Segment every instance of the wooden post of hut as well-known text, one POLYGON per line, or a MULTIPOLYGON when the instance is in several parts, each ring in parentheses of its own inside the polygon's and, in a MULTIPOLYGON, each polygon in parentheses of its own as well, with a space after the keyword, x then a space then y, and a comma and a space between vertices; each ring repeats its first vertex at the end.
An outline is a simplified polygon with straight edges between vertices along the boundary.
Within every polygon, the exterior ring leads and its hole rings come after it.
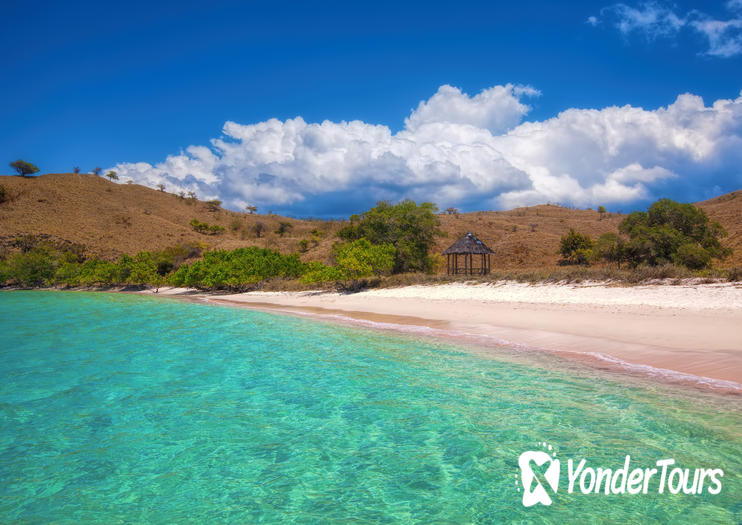
POLYGON ((467 232, 467 234, 459 239, 442 253, 447 256, 447 273, 450 275, 456 275, 460 273, 472 275, 476 274, 481 275, 485 275, 489 273, 491 269, 491 261, 490 257, 494 252, 475 236, 471 232, 467 232), (460 270, 458 255, 464 255, 463 273, 460 270), (475 256, 479 263, 478 268, 474 266, 475 256))

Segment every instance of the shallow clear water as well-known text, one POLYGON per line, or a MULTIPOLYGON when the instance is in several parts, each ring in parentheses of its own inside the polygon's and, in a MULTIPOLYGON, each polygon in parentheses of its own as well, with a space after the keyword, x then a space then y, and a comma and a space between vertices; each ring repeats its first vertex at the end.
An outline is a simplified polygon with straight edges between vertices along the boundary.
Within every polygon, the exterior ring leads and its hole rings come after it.
POLYGON ((739 523, 742 519, 742 413, 740 398, 645 384, 540 356, 525 360, 506 348, 490 357, 448 344, 239 309, 117 294, 42 292, 1 292, 0 307, 0 522, 72 522, 409 523, 603 523, 739 523), (724 468, 722 493, 623 495, 567 493, 566 460, 586 458, 593 467, 621 467, 626 453, 632 456, 632 466, 651 467, 659 459, 674 458, 681 467, 724 468), (543 441, 552 444, 563 464, 560 485, 552 505, 523 508, 518 482, 518 456, 543 441))

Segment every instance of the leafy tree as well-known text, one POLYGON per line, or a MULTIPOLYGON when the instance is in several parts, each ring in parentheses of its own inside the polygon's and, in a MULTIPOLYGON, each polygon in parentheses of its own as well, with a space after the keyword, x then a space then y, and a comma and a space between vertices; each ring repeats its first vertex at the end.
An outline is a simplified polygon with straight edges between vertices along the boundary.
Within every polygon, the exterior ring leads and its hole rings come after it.
POLYGON ((394 273, 417 271, 432 272, 434 263, 428 252, 435 246, 435 237, 444 234, 439 228, 440 220, 436 215, 437 207, 432 203, 422 203, 418 206, 413 200, 405 200, 395 205, 384 201, 377 203, 377 206, 365 212, 360 216, 352 216, 350 225, 340 230, 337 235, 343 240, 352 241, 365 238, 372 244, 378 245, 389 244, 395 246, 395 261, 393 269, 394 273))
POLYGON ((157 189, 162 192, 165 192, 166 186, 163 184, 161 183, 157 185, 157 189))
POLYGON ((209 210, 210 211, 217 211, 221 205, 222 201, 218 199, 215 199, 204 202, 209 210))
POLYGON ((102 168, 100 167, 96 167, 93 171, 93 173, 97 176, 99 176, 102 170, 102 168))
POLYGON ((561 237, 560 244, 560 253, 565 261, 574 264, 587 264, 593 255, 592 251, 593 243, 592 239, 587 235, 578 232, 571 228, 568 233, 561 237))
POLYGON ((74 168, 73 166, 73 173, 78 174, 80 173, 80 168, 79 166, 75 166, 74 168))
POLYGON ((247 205, 245 208, 248 213, 251 214, 255 214, 258 208, 254 205, 247 205))
POLYGON ((109 171, 106 175, 111 181, 115 180, 119 180, 119 178, 115 171, 109 171))
POLYGON ((602 220, 607 212, 607 211, 605 207, 601 205, 602 206, 598 206, 597 211, 599 214, 599 219, 602 220))
POLYGON ((24 177, 38 172, 40 170, 33 164, 20 159, 10 163, 10 167, 14 169, 20 176, 24 177))
POLYGON ((641 264, 656 265, 672 263, 686 266, 693 269, 708 267, 712 258, 722 259, 732 252, 721 245, 721 238, 727 234, 718 222, 711 222, 704 211, 690 204, 681 204, 669 199, 662 199, 651 205, 647 212, 635 212, 626 217, 619 226, 619 232, 630 237, 625 247, 626 259, 634 266, 641 264))
POLYGON ((277 234, 281 237, 293 229, 293 225, 289 222, 284 221, 280 221, 278 229, 274 232, 277 234))
POLYGON ((458 216, 459 212, 459 211, 457 208, 453 207, 449 207, 444 211, 449 215, 454 215, 458 216))

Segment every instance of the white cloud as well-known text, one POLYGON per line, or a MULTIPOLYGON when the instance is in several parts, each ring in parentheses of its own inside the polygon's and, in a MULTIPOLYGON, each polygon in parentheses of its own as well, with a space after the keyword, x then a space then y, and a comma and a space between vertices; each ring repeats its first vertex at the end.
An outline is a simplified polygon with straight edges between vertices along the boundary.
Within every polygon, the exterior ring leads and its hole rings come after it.
MULTIPOLYGON (((728 10, 734 13, 734 17, 727 20, 717 20, 699 10, 693 10, 683 15, 679 15, 671 8, 656 2, 645 2, 634 8, 621 2, 601 9, 600 13, 602 18, 610 22, 623 34, 640 33, 650 40, 662 37, 675 37, 685 28, 696 32, 706 39, 709 47, 702 53, 710 56, 726 58, 742 54, 742 18, 739 13, 742 9, 742 0, 729 0, 725 5, 728 10)), ((591 25, 597 26, 601 19, 593 16, 588 19, 591 25)))
POLYGON ((639 9, 622 3, 616 4, 602 10, 601 15, 611 14, 615 16, 615 25, 622 33, 626 34, 636 31, 642 32, 651 39, 676 33, 685 25, 685 20, 677 15, 672 10, 653 2, 643 4, 639 9))
POLYGON ((532 87, 507 85, 486 89, 473 97, 468 96, 455 87, 444 85, 427 101, 421 101, 418 106, 405 121, 405 127, 412 132, 427 123, 467 124, 480 128, 488 129, 491 133, 500 133, 510 129, 519 123, 530 108, 519 100, 523 96, 538 96, 540 93, 532 87))
POLYGON ((192 146, 158 164, 122 163, 114 167, 122 182, 128 179, 153 187, 161 183, 170 191, 196 191, 201 198, 220 198, 231 208, 250 203, 268 209, 315 215, 342 215, 359 211, 381 199, 396 200, 407 197, 465 209, 500 208, 551 202, 582 206, 619 205, 659 196, 668 181, 694 188, 741 183, 738 167, 742 140, 742 96, 733 100, 719 100, 707 107, 700 97, 683 93, 669 106, 651 110, 628 106, 597 109, 570 109, 549 120, 519 123, 529 111, 521 99, 538 93, 533 88, 508 85, 493 87, 471 97, 450 86, 443 86, 429 99, 420 103, 405 121, 405 129, 393 134, 388 127, 358 121, 307 123, 300 117, 283 121, 274 119, 250 125, 226 122, 221 138, 212 140, 210 146, 192 146))
POLYGON ((696 20, 691 23, 692 27, 700 33, 707 39, 709 47, 706 54, 725 58, 737 55, 742 54, 742 18, 724 21, 709 19, 696 20))

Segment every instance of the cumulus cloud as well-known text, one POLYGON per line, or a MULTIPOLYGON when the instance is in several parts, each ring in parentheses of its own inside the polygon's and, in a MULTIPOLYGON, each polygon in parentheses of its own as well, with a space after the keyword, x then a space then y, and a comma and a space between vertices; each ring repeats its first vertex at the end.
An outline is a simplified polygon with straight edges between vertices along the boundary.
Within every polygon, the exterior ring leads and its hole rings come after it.
POLYGON ((538 96, 540 92, 529 86, 514 86, 509 84, 505 86, 496 86, 484 90, 473 97, 463 94, 458 88, 447 85, 441 86, 433 96, 426 101, 421 101, 418 106, 405 121, 405 126, 408 130, 414 131, 429 123, 467 124, 486 129, 495 134, 504 132, 518 124, 531 108, 519 100, 524 96, 538 96))
POLYGON ((642 34, 648 41, 663 37, 676 37, 684 28, 703 36, 707 43, 707 49, 702 53, 710 56, 726 58, 742 54, 742 0, 730 0, 724 5, 733 17, 727 20, 718 20, 699 10, 693 10, 684 14, 677 14, 673 8, 656 2, 647 2, 632 6, 622 3, 613 4, 600 10, 601 18, 592 16, 587 19, 591 25, 596 26, 601 20, 605 20, 625 36, 634 33, 642 34))
POLYGON ((380 200, 417 199, 465 209, 498 209, 549 202, 581 206, 623 206, 686 189, 691 198, 702 195, 702 188, 714 187, 736 189, 742 182, 738 166, 742 144, 742 98, 719 100, 707 107, 700 97, 684 93, 668 106, 650 110, 629 106, 594 109, 569 109, 546 121, 523 122, 530 108, 524 101, 539 94, 531 87, 508 85, 491 87, 472 97, 451 86, 442 86, 432 97, 420 103, 405 120, 405 128, 393 134, 388 127, 359 121, 307 123, 300 117, 283 121, 274 119, 247 125, 227 121, 220 137, 212 140, 209 146, 192 146, 158 164, 122 163, 114 167, 122 182, 128 179, 152 187, 165 183, 168 192, 194 191, 202 198, 218 198, 236 210, 250 203, 267 210, 298 215, 341 216, 360 211, 380 200))

